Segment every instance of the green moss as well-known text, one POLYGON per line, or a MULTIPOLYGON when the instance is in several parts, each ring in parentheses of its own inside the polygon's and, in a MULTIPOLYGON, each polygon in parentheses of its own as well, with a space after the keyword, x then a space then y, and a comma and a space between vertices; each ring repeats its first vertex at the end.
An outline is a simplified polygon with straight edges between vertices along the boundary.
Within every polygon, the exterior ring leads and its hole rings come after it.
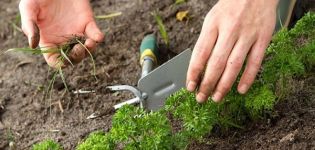
POLYGON ((62 150, 62 147, 57 143, 52 140, 48 139, 50 140, 46 140, 39 143, 33 145, 32 150, 62 150))

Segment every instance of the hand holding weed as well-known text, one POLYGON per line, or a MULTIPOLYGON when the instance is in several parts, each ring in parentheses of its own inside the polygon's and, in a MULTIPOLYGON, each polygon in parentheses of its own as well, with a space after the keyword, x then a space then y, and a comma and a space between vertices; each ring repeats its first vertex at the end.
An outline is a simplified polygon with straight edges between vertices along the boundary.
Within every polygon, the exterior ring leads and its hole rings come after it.
MULTIPOLYGON (((88 0, 21 0, 19 6, 21 15, 22 23, 22 29, 28 38, 28 41, 31 48, 37 47, 38 45, 43 48, 48 48, 57 47, 69 41, 69 35, 76 36, 85 36, 86 39, 84 45, 87 48, 91 51, 96 47, 97 43, 102 41, 104 37, 103 33, 100 30, 97 26, 93 16, 93 13, 88 0)), ((76 63, 79 62, 84 58, 88 56, 84 47, 80 44, 76 44, 73 48, 69 54, 70 60, 76 63)), ((61 55, 58 53, 45 53, 44 57, 48 64, 53 67, 58 67, 58 57, 61 55)))
POLYGON ((265 50, 270 42, 275 27, 276 17, 276 8, 279 0, 232 0, 220 0, 207 15, 204 22, 202 30, 193 52, 187 75, 187 89, 192 92, 199 86, 196 98, 198 102, 205 102, 211 94, 213 101, 220 102, 231 88, 237 77, 247 56, 247 64, 241 78, 238 88, 239 93, 243 94, 246 93, 252 84, 260 68, 264 55, 265 50))

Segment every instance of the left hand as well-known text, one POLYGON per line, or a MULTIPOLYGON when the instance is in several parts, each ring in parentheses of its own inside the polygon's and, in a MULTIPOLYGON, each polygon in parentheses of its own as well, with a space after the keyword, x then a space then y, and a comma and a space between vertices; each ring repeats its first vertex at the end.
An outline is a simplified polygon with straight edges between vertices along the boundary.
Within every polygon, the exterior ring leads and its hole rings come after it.
MULTIPOLYGON (((73 48, 69 54, 69 58, 70 58, 72 62, 77 63, 87 56, 85 47, 91 52, 93 52, 98 43, 103 41, 104 35, 97 26, 94 17, 90 4, 89 0, 21 0, 19 6, 21 15, 22 25, 22 29, 25 34, 28 38, 29 44, 31 48, 36 48, 38 45, 42 48, 52 48, 61 45, 65 44, 69 41, 70 35, 83 36, 87 38, 84 44, 85 48, 80 44, 76 44, 73 48)), ((59 57, 61 53, 44 53, 44 57, 49 66, 56 68, 60 67, 59 57)), ((61 65, 66 65, 66 63, 61 63, 61 65)))
POLYGON ((199 86, 196 97, 197 101, 201 103, 206 101, 211 94, 215 102, 221 101, 231 88, 237 77, 247 56, 247 64, 238 86, 238 91, 242 94, 246 93, 254 81, 259 70, 264 56, 265 50, 271 40, 275 26, 276 18, 276 11, 278 0, 220 0, 207 15, 204 22, 203 27, 198 40, 195 46, 190 63, 187 75, 187 89, 192 92, 199 86), (204 71, 203 79, 200 78, 204 71))

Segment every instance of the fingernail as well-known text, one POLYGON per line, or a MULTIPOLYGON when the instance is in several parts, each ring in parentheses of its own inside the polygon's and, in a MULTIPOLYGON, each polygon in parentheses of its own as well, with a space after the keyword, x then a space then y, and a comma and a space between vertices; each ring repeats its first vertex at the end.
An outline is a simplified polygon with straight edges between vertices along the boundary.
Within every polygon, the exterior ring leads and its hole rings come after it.
POLYGON ((191 92, 193 92, 196 88, 196 82, 190 81, 189 81, 187 85, 187 90, 191 92))
POLYGON ((242 84, 239 89, 239 91, 241 94, 245 94, 246 93, 248 89, 248 85, 246 84, 242 84))
POLYGON ((33 48, 33 44, 32 37, 28 37, 28 41, 30 49, 31 48, 33 48))
POLYGON ((36 48, 39 42, 39 36, 33 35, 35 36, 31 36, 29 39, 29 43, 31 48, 36 48))
POLYGON ((96 43, 97 42, 102 42, 104 39, 104 34, 102 33, 99 33, 95 34, 95 39, 97 39, 96 43))
POLYGON ((214 102, 218 102, 221 101, 222 97, 223 99, 223 94, 220 92, 216 92, 212 95, 212 99, 214 102))
POLYGON ((34 32, 33 35, 32 34, 29 38, 29 43, 31 48, 36 48, 38 46, 40 39, 39 28, 36 23, 33 23, 34 32))
POLYGON ((196 98, 196 99, 198 103, 202 103, 206 101, 207 100, 207 96, 205 94, 201 93, 199 93, 196 98))

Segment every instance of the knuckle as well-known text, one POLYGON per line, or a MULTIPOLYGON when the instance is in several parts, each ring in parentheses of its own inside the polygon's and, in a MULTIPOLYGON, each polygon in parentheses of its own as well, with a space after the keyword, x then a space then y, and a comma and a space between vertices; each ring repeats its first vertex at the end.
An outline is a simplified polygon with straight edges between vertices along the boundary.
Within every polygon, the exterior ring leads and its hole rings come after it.
POLYGON ((205 83, 201 83, 203 84, 200 84, 200 88, 199 92, 201 92, 208 96, 209 96, 212 91, 212 89, 209 84, 205 83))
POLYGON ((199 44, 200 45, 196 45, 195 48, 196 57, 204 59, 207 57, 208 53, 208 49, 204 46, 202 46, 199 44))
POLYGON ((218 85, 217 90, 218 91, 222 93, 228 93, 226 92, 230 91, 231 87, 229 84, 225 83, 226 84, 222 84, 218 85))
POLYGON ((217 56, 213 58, 212 58, 211 62, 212 60, 212 66, 210 67, 215 68, 215 70, 221 70, 225 68, 225 63, 226 63, 225 59, 221 56, 217 56))
POLYGON ((203 71, 203 67, 202 66, 197 64, 193 64, 191 68, 191 74, 196 76, 201 72, 203 71))
POLYGON ((188 72, 187 73, 187 78, 190 80, 197 80, 200 76, 200 75, 202 71, 204 69, 197 65, 191 65, 189 68, 188 72))
POLYGON ((228 26, 226 31, 231 33, 238 32, 241 26, 240 22, 237 20, 233 21, 228 25, 228 26))
POLYGON ((260 61, 256 59, 257 60, 251 60, 250 59, 249 64, 252 68, 252 69, 256 71, 256 70, 260 70, 258 69, 262 66, 261 65, 260 61))
POLYGON ((204 77, 204 78, 201 84, 200 83, 200 87, 204 89, 205 91, 210 92, 213 90, 213 86, 211 86, 215 84, 214 83, 213 79, 208 77, 204 77))
POLYGON ((242 58, 238 57, 233 60, 229 61, 229 63, 228 64, 234 68, 238 68, 237 69, 242 67, 243 66, 243 62, 242 58))

